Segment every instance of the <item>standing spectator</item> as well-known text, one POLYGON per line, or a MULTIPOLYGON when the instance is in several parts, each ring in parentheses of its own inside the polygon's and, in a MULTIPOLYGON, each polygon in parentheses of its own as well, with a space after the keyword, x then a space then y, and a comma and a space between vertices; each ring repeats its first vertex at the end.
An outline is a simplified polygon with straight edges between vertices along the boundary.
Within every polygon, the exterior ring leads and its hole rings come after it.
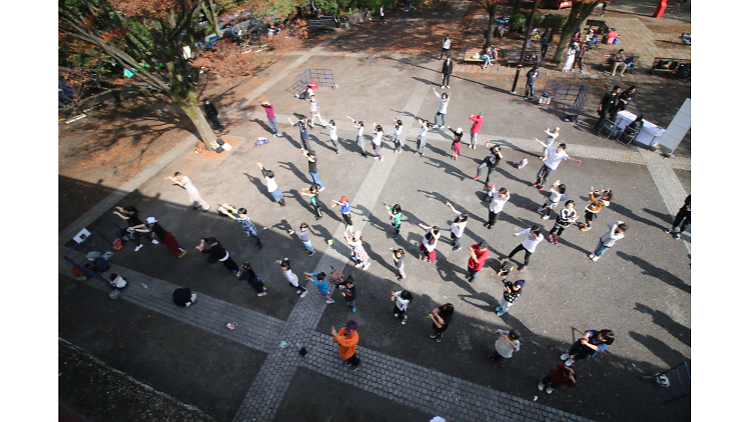
POLYGON ((319 188, 321 193, 325 188, 320 180, 318 170, 316 154, 312 151, 302 148, 301 151, 305 156, 308 162, 308 171, 312 182, 319 188))
POLYGON ((236 276, 239 280, 248 282, 252 288, 258 292, 257 296, 262 297, 266 295, 266 289, 261 279, 260 279, 252 268, 249 262, 245 262, 238 272, 237 271, 236 276))
POLYGON ((450 93, 446 93, 438 94, 435 87, 433 87, 433 92, 441 101, 439 110, 437 112, 434 118, 434 126, 438 127, 442 130, 445 126, 445 115, 447 114, 447 110, 448 104, 450 100, 450 93), (439 116, 442 120, 442 125, 438 126, 438 120, 439 116))
POLYGON ((179 172, 175 172, 174 177, 165 177, 164 180, 170 180, 185 189, 193 205, 193 209, 197 210, 198 208, 202 208, 204 212, 209 210, 210 206, 201 198, 197 189, 192 183, 190 179, 179 172))
POLYGON ((563 231, 573 223, 579 217, 575 209, 575 203, 571 200, 565 201, 565 208, 561 210, 554 225, 549 234, 549 239, 550 243, 559 244, 559 238, 563 231), (557 231, 557 235, 555 235, 555 231, 557 231))
POLYGON ((621 88, 619 85, 616 85, 610 93, 605 94, 601 101, 597 111, 600 117, 595 126, 596 131, 600 130, 607 118, 612 108, 616 106, 617 102, 617 98, 621 88))
POLYGON ((441 72, 442 76, 441 89, 444 88, 450 89, 449 83, 450 81, 450 76, 452 75, 453 65, 453 61, 449 56, 442 64, 441 72))
POLYGON ((607 7, 607 3, 603 1, 600 16, 600 17, 604 17, 606 12, 607 7))
POLYGON ((575 362, 594 357, 597 353, 605 350, 615 341, 615 335, 611 330, 607 329, 601 330, 588 330, 584 333, 584 337, 576 341, 571 347, 568 352, 560 356, 560 359, 565 361, 565 366, 570 366, 575 362))
POLYGON ((386 204, 386 208, 388 212, 390 219, 391 225, 394 226, 395 230, 393 235, 394 239, 398 239, 400 231, 401 224, 402 212, 400 205, 396 204, 392 207, 386 204))
POLYGON ((593 185, 589 193, 590 204, 587 205, 584 216, 585 224, 579 228, 582 231, 589 231, 593 222, 597 219, 599 211, 605 207, 609 206, 613 197, 613 193, 612 190, 606 190, 602 189, 594 191, 593 185))
POLYGON ((263 240, 258 236, 258 232, 255 226, 249 217, 245 208, 236 209, 231 205, 224 203, 219 209, 220 212, 235 221, 241 224, 244 230, 246 236, 251 236, 256 239, 256 244, 261 250, 263 247, 263 240))
POLYGON ((440 234, 439 230, 436 226, 430 227, 420 223, 419 227, 426 230, 426 234, 423 239, 420 245, 420 249, 423 253, 422 261, 427 261, 428 259, 431 263, 435 263, 436 258, 436 254, 435 250, 440 234))
POLYGON ((359 340, 359 336, 357 332, 358 325, 354 320, 350 320, 345 327, 341 328, 337 333, 333 325, 331 328, 331 333, 333 336, 333 342, 338 343, 338 352, 343 359, 345 366, 353 366, 353 371, 357 371, 361 361, 356 354, 356 348, 359 340))
POLYGON ((463 135, 463 131, 460 127, 455 131, 449 126, 446 127, 453 133, 454 137, 451 145, 452 155, 450 159, 457 160, 460 155, 461 149, 461 140, 463 135))
POLYGON ((360 153, 363 157, 367 158, 367 153, 365 141, 364 136, 364 125, 363 121, 355 121, 352 117, 347 116, 355 125, 357 132, 357 143, 360 148, 360 153))
POLYGON ((509 331, 499 329, 495 332, 500 335, 495 343, 493 351, 489 356, 489 360, 495 361, 498 367, 500 366, 505 362, 512 357, 513 352, 517 352, 520 348, 520 334, 517 330, 513 329, 509 331))
POLYGON ((188 307, 196 302, 197 296, 196 294, 192 293, 191 289, 187 288, 178 288, 173 291, 173 301, 176 305, 184 307, 188 307))
POLYGON ((574 370, 558 362, 555 369, 550 369, 547 375, 539 382, 538 387, 539 391, 546 390, 547 394, 551 394, 554 388, 558 388, 567 385, 573 388, 577 388, 577 383, 574 370))
POLYGON ((586 43, 587 50, 591 50, 593 47, 593 43, 595 36, 594 30, 593 28, 589 28, 586 35, 584 39, 585 45, 586 43))
POLYGON ((438 343, 442 341, 442 336, 447 329, 452 319, 454 308, 451 303, 447 303, 432 310, 428 316, 432 319, 432 325, 433 333, 429 337, 433 339, 438 343))
POLYGON ((617 104, 610 113, 610 120, 614 121, 615 117, 619 111, 625 110, 632 99, 633 95, 637 88, 636 86, 630 86, 628 89, 618 95, 617 104))
POLYGON ((345 232, 350 232, 353 228, 353 223, 351 217, 351 206, 346 195, 341 197, 340 201, 334 201, 332 206, 335 207, 339 205, 342 207, 340 211, 344 220, 346 224, 345 232))
POLYGON ((391 300, 395 301, 394 306, 394 316, 401 320, 401 324, 405 325, 408 317, 405 315, 408 305, 412 299, 411 293, 405 290, 396 292, 392 291, 391 296, 391 300))
POLYGON ((158 243, 160 242, 167 246, 172 255, 178 258, 182 258, 187 252, 179 244, 174 236, 163 228, 154 217, 148 217, 146 220, 146 225, 135 230, 141 232, 150 232, 160 239, 157 241, 154 239, 153 243, 158 243))
POLYGON ((204 112, 213 130, 219 130, 223 132, 225 129, 221 123, 218 118, 219 113, 215 106, 206 99, 204 102, 204 112))
POLYGON ((501 188, 497 191, 495 185, 492 186, 490 193, 492 200, 489 206, 489 212, 488 221, 485 225, 488 229, 492 229, 496 223, 497 217, 503 209, 505 205, 508 201, 510 197, 509 191, 505 188, 501 188))
POLYGON ((228 251, 227 252, 215 237, 211 237, 207 238, 202 238, 200 244, 195 248, 203 253, 208 254, 209 263, 221 262, 229 270, 235 274, 239 269, 236 263, 232 260, 228 251))
POLYGON ((505 314, 513 304, 520 296, 523 288, 525 284, 525 280, 518 280, 514 283, 503 279, 503 288, 504 290, 500 306, 495 309, 498 316, 501 316, 505 314))
POLYGON ((460 239, 465 229, 468 219, 468 212, 464 211, 457 211, 448 200, 445 204, 450 207, 451 210, 454 215, 453 221, 451 225, 451 246, 453 247, 453 251, 461 250, 461 246, 460 239))
POLYGON ((427 144, 426 139, 426 134, 430 127, 430 123, 428 121, 424 120, 418 118, 420 126, 419 130, 419 134, 416 141, 417 149, 414 153, 416 155, 418 152, 421 158, 424 156, 425 148, 427 144))
POLYGON ((274 201, 284 208, 285 202, 282 191, 278 186, 275 180, 273 171, 265 169, 261 163, 256 163, 261 170, 267 185, 267 190, 271 195, 274 201))
POLYGON ((380 19, 379 23, 382 24, 386 23, 385 22, 384 13, 384 8, 381 4, 380 8, 380 12, 379 10, 380 15, 380 19))
POLYGON ((399 153, 403 152, 403 147, 404 143, 403 136, 403 124, 401 120, 397 117, 393 118, 394 124, 394 133, 393 137, 394 147, 394 152, 399 153))
POLYGON ((275 137, 279 136, 277 124, 273 106, 267 101, 261 101, 261 105, 265 110, 269 124, 270 129, 271 127, 272 136, 275 137))
POLYGON ((593 253, 588 256, 592 261, 596 261, 610 248, 615 244, 617 240, 624 238, 624 233, 627 231, 628 225, 621 221, 617 221, 608 223, 609 231, 600 237, 598 244, 593 253))
POLYGON ((328 126, 324 120, 321 115, 320 110, 320 104, 313 94, 309 101, 311 115, 310 122, 310 127, 314 129, 314 121, 317 116, 322 126, 328 126))
POLYGON ((355 268, 361 268, 365 271, 370 267, 369 256, 363 246, 363 239, 360 231, 354 232, 356 233, 346 232, 345 238, 348 244, 351 248, 351 256, 353 261, 356 262, 355 268))
POLYGON ((124 208, 118 206, 113 213, 122 219, 127 221, 128 226, 125 231, 138 243, 135 248, 135 252, 139 251, 143 246, 141 239, 141 233, 135 229, 143 227, 143 223, 139 218, 139 213, 136 207, 132 206, 128 206, 124 208))
POLYGON ((311 273, 305 272, 306 279, 312 282, 319 290, 326 300, 326 304, 334 303, 334 300, 330 296, 328 290, 328 286, 326 278, 326 274, 324 272, 316 273, 311 273))
POLYGON ((315 251, 312 246, 309 236, 310 232, 309 231, 309 226, 304 222, 297 228, 288 230, 288 234, 290 235, 296 234, 300 239, 304 245, 306 249, 309 256, 314 255, 315 251))
POLYGON ((316 216, 315 219, 318 220, 322 218, 322 214, 319 200, 318 198, 319 190, 316 185, 312 185, 308 188, 304 188, 300 194, 303 195, 310 196, 310 202, 314 210, 316 216), (303 192, 308 190, 310 193, 303 192))
MULTIPOLYGON (((540 191, 544 190, 544 185, 550 173, 556 169, 562 160, 571 159, 581 165, 582 161, 571 157, 565 152, 567 145, 564 143, 560 143, 557 148, 551 147, 547 147, 547 158, 537 174, 537 178, 533 186, 538 188, 540 191)), ((538 144, 544 145, 541 141, 537 140, 538 144)))
POLYGON ((299 127, 301 141, 303 149, 307 150, 311 150, 308 130, 308 121, 307 117, 302 116, 296 124, 292 122, 291 118, 288 119, 291 125, 299 127))
POLYGON ((483 267, 489 255, 488 245, 486 241, 482 241, 479 243, 475 244, 470 247, 469 252, 470 257, 468 261, 468 269, 467 280, 472 283, 478 273, 483 267))
POLYGON ((293 271, 292 273, 290 262, 288 258, 284 258, 284 260, 276 260, 276 264, 280 265, 285 277, 291 286, 297 290, 297 294, 302 298, 307 294, 307 289, 299 284, 299 280, 297 275, 293 271))
POLYGON ((545 28, 545 30, 541 36, 541 48, 540 52, 542 56, 542 60, 545 57, 550 43, 552 42, 553 37, 553 33, 551 29, 549 28, 545 28))
POLYGON ((521 272, 525 271, 529 263, 531 255, 534 253, 535 249, 540 242, 544 240, 540 226, 534 225, 531 227, 515 234, 512 236, 524 236, 524 240, 516 248, 512 250, 508 257, 501 260, 501 265, 507 261, 508 261, 518 252, 524 251, 525 255, 523 264, 519 266, 519 271, 521 272))
POLYGON ((566 53, 566 58, 562 70, 563 73, 572 70, 577 52, 580 48, 577 42, 573 42, 569 47, 566 53))
POLYGON ((327 125, 329 132, 329 134, 330 138, 336 149, 336 154, 340 156, 340 149, 338 141, 337 130, 337 128, 334 120, 330 120, 327 125))
POLYGON ((477 173, 473 180, 478 180, 481 176, 481 170, 486 167, 488 171, 487 177, 484 184, 488 187, 491 187, 490 180, 492 174, 497 166, 503 158, 500 147, 489 142, 485 142, 485 148, 490 150, 490 154, 483 160, 477 168, 477 173))
MULTIPOLYGON (((586 51, 590 48, 586 45, 581 45, 577 51, 576 50, 575 58, 575 62, 578 66, 580 71, 583 72, 582 64, 584 60, 586 51)), ((574 63, 573 69, 575 68, 575 64, 574 63)))
POLYGON ((441 54, 439 60, 442 60, 444 55, 446 56, 449 61, 450 59, 450 54, 451 40, 450 35, 446 35, 442 43, 442 49, 441 54))
MULTIPOLYGON (((622 70, 620 72, 620 76, 624 76, 624 72, 627 68, 627 64, 625 62, 626 56, 623 49, 619 49, 617 53, 612 57, 613 63, 613 67, 612 76, 615 76, 619 67, 622 67, 622 70)), ((608 39, 608 43, 612 44, 611 43, 608 39)))
POLYGON ((561 184, 560 180, 556 180, 553 184, 550 189, 550 195, 542 206, 537 209, 537 213, 538 212, 542 213, 542 219, 548 220, 552 210, 555 209, 560 201, 565 201, 568 199, 568 195, 565 193, 566 189, 565 184, 561 184))
POLYGON ((404 262, 405 252, 402 248, 397 249, 389 248, 393 252, 392 256, 395 266, 398 271, 397 280, 403 280, 406 276, 404 262))
POLYGON ((680 209, 675 217, 674 221, 671 228, 663 230, 667 233, 673 233, 674 238, 679 239, 681 238, 681 235, 691 223, 691 195, 688 195, 685 200, 683 205, 680 209), (680 228, 680 232, 674 233, 674 232, 678 225, 680 228))
POLYGON ((378 159, 381 161, 385 160, 380 153, 383 134, 383 129, 381 125, 377 125, 376 122, 373 122, 373 134, 374 134, 372 142, 372 148, 373 146, 375 156, 374 159, 378 159))
POLYGON ((470 130, 471 133, 470 144, 469 148, 476 149, 477 137, 481 129, 484 119, 484 112, 481 112, 477 115, 470 115, 467 119, 474 121, 470 130))
POLYGON ((336 287, 342 291, 342 295, 345 301, 346 306, 352 307, 352 312, 356 312, 356 290, 353 277, 349 274, 344 282, 337 283, 336 287))
POLYGON ((527 81, 525 93, 525 98, 533 100, 534 96, 535 84, 538 77, 540 73, 537 65, 535 64, 532 68, 526 75, 527 77, 527 81))
MULTIPOLYGON (((555 127, 554 131, 550 132, 550 128, 545 128, 545 133, 547 137, 544 142, 543 154, 538 158, 543 161, 548 158, 548 152, 547 148, 552 146, 554 142, 559 135, 560 127, 555 127)), ((534 140, 539 141, 537 138, 533 138, 534 140)))

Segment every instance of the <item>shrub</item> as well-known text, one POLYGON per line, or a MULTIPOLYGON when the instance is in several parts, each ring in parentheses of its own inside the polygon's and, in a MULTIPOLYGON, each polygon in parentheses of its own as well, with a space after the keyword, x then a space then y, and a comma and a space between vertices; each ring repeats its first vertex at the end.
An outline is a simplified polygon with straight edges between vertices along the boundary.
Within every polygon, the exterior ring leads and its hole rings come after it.
POLYGON ((561 28, 564 26, 567 21, 567 17, 562 15, 558 15, 548 14, 544 19, 537 27, 544 28, 549 28, 553 30, 553 32, 560 32, 561 28))
MULTIPOLYGON (((534 14, 534 25, 535 27, 539 27, 539 25, 542 19, 542 14, 538 12, 534 14)), ((530 11, 525 13, 524 12, 524 16, 527 22, 529 22, 528 21, 530 17, 531 13, 530 11)))
POLYGON ((523 14, 519 13, 512 16, 511 15, 510 22, 510 29, 512 32, 516 32, 520 31, 521 27, 526 24, 526 18, 523 14))

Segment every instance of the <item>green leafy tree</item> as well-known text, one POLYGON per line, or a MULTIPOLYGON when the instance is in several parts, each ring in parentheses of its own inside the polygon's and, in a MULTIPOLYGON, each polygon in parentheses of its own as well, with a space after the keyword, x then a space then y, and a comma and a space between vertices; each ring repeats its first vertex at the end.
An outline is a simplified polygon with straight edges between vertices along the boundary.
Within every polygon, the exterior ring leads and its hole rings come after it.
MULTIPOLYGON (((216 52, 201 57, 201 50, 196 46, 202 35, 198 27, 201 17, 201 10, 207 0, 59 0, 58 7, 60 37, 82 45, 98 52, 100 60, 104 59, 117 64, 120 72, 128 68, 133 74, 134 84, 146 87, 165 96, 181 109, 193 122, 206 148, 211 149, 210 145, 217 138, 199 107, 198 84, 201 66, 207 61, 212 65, 209 70, 228 71, 236 75, 248 74, 254 66, 252 54, 241 55, 237 47, 225 41, 219 44, 216 52), (193 55, 189 57, 182 54, 185 46, 190 47, 193 55)), ((294 11, 294 2, 287 0, 258 0, 245 3, 251 12, 265 15, 268 19, 286 17, 294 11)))
POLYGON ((494 38, 494 33, 496 25, 496 21, 495 18, 497 14, 497 9, 499 5, 508 3, 509 0, 476 0, 477 3, 487 12, 489 20, 488 25, 485 36, 485 42, 483 48, 487 48, 491 45, 494 38))
POLYGON ((567 51, 569 45, 574 34, 582 28, 588 18, 597 6, 601 3, 609 2, 604 0, 574 0, 566 22, 563 26, 560 33, 560 41, 552 61, 556 63, 560 62, 567 51))

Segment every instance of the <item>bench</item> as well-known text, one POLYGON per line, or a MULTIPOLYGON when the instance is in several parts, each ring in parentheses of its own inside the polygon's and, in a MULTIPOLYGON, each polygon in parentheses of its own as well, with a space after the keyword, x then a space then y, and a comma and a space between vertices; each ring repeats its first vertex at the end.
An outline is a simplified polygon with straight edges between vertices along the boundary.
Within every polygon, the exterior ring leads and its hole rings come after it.
POLYGON ((663 57, 655 57, 652 66, 650 70, 650 74, 653 75, 656 73, 670 74, 675 75, 677 71, 680 67, 680 65, 685 65, 690 66, 692 60, 688 59, 667 58, 663 57))
MULTIPOLYGON (((604 59, 600 66, 600 70, 607 72, 612 72, 614 62, 613 58, 615 54, 608 54, 604 59)), ((633 70, 638 66, 639 62, 639 55, 626 56, 626 60, 630 58, 633 62, 631 66, 626 67, 624 72, 629 72, 634 73, 633 70)))
MULTIPOLYGON (((505 60, 507 66, 511 66, 513 64, 518 65, 520 61, 521 54, 521 50, 516 50, 512 51, 502 50, 502 56, 505 60)), ((537 64, 541 62, 541 54, 539 50, 526 50, 525 55, 522 65, 530 65, 537 64)))
POLYGON ((466 49, 463 60, 463 63, 478 63, 482 64, 484 63, 484 59, 480 58, 474 58, 472 57, 476 54, 481 54, 482 50, 481 48, 472 48, 474 49, 468 48, 470 49, 466 49))
MULTIPOLYGON (((317 28, 328 29, 335 29, 335 23, 332 16, 321 16, 317 19, 311 19, 307 21, 308 28, 313 29, 317 28)), ((347 27, 347 17, 339 16, 340 23, 340 27, 347 27)))

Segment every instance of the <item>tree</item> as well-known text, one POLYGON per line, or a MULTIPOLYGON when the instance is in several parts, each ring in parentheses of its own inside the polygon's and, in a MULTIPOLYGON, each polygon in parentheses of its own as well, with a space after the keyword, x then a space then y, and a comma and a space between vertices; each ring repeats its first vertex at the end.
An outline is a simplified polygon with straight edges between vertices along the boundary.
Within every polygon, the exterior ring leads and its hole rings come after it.
MULTIPOLYGON (((210 144, 217 139, 199 106, 198 85, 201 65, 194 63, 194 58, 183 54, 183 47, 190 47, 199 64, 201 50, 196 46, 202 35, 198 26, 201 16, 200 10, 206 0, 59 0, 58 8, 60 21, 59 30, 62 35, 91 46, 116 63, 123 70, 129 70, 137 81, 132 84, 146 87, 167 97, 191 119, 207 149, 211 149, 210 144)), ((222 61, 231 62, 230 68, 237 74, 248 74, 247 70, 253 67, 253 55, 244 55, 238 58, 240 51, 227 41, 222 41, 217 53, 210 59, 215 69, 223 69, 222 61)), ((257 14, 265 10, 267 19, 286 17, 294 10, 292 0, 255 0, 247 5, 257 14)))
POLYGON ((496 26, 496 22, 495 18, 497 11, 498 5, 507 3, 510 0, 476 0, 479 5, 488 13, 489 20, 487 30, 485 36, 485 42, 483 48, 485 49, 489 47, 492 43, 494 36, 494 31, 496 26))
POLYGON ((570 42, 575 32, 580 30, 590 15, 600 3, 609 2, 605 0, 573 0, 573 4, 570 10, 567 21, 561 30, 560 37, 560 41, 552 61, 556 63, 560 62, 567 51, 570 42))

